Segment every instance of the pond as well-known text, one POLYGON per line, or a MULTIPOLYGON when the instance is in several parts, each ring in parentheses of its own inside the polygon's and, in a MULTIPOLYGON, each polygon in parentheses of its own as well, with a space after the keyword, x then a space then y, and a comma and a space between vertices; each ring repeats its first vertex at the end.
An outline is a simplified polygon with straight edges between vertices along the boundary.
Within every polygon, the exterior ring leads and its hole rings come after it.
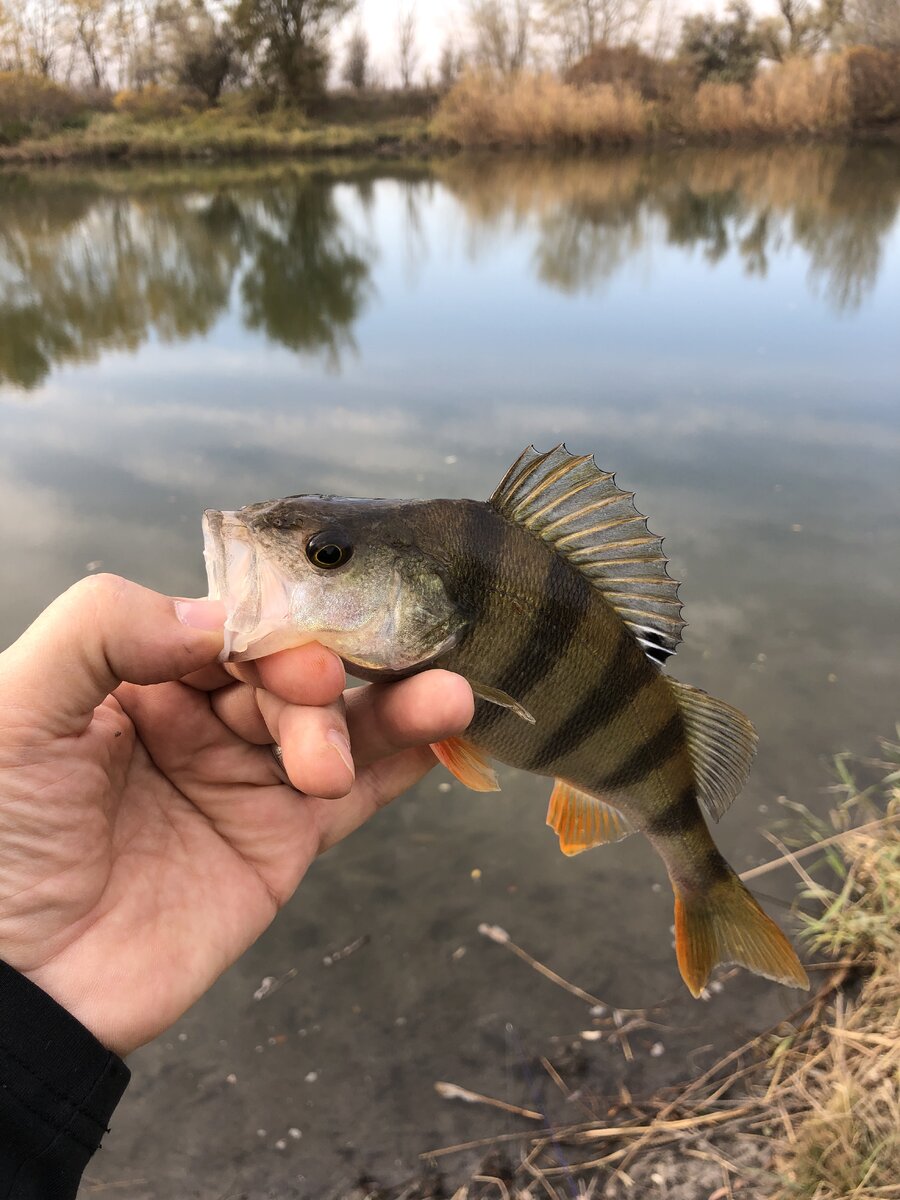
MULTIPOLYGON (((108 569, 177 595, 204 594, 199 513, 303 491, 360 495, 486 497, 525 445, 596 453, 664 535, 690 627, 670 672, 745 709, 761 734, 751 782, 716 832, 719 845, 739 870, 778 853, 762 834, 780 829, 794 802, 827 813, 836 752, 872 753, 900 712, 900 158, 895 150, 833 146, 576 159, 447 159, 432 164, 316 163, 0 173, 0 554, 5 567, 0 644, 7 644, 51 597, 85 572, 108 569)), ((501 768, 502 793, 478 797, 439 771, 319 863, 268 933, 170 1033, 132 1058, 134 1079, 84 1189, 115 1184, 130 1197, 339 1197, 364 1174, 393 1185, 416 1174, 422 1151, 522 1129, 520 1118, 439 1098, 439 1079, 558 1116, 560 1095, 538 1063, 547 1054, 573 1090, 613 1099, 698 1072, 718 1049, 790 1012, 797 995, 740 973, 703 1004, 683 993, 671 948, 671 898, 660 861, 639 837, 567 861, 544 823, 548 783, 501 768), (479 922, 498 923, 530 954, 612 1006, 646 1009, 668 998, 662 1025, 633 1034, 630 1064, 615 1041, 584 1042, 589 1007, 477 932, 479 922), (265 976, 281 986, 254 1000, 265 976)), ((796 880, 783 869, 760 879, 760 893, 783 922, 796 880)), ((439 1159, 449 1183, 462 1180, 481 1149, 439 1159)))

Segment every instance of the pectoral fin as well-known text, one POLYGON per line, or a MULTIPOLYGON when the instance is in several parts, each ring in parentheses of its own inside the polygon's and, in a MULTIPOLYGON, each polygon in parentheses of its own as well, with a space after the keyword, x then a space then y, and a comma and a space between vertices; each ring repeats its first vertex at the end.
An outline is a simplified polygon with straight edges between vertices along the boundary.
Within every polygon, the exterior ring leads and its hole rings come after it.
POLYGON ((624 816, 614 807, 597 797, 581 791, 560 780, 556 780, 550 800, 546 823, 554 829, 560 839, 560 848, 564 854, 571 856, 597 845, 621 840, 633 831, 624 816))
POLYGON ((463 784, 473 790, 480 792, 500 791, 500 787, 496 774, 485 756, 473 746, 462 738, 454 737, 438 743, 432 743, 431 748, 440 762, 463 784))
POLYGON ((531 724, 535 724, 535 718, 518 702, 506 693, 502 691, 477 682, 469 681, 474 695, 481 699, 512 711, 518 716, 531 724))

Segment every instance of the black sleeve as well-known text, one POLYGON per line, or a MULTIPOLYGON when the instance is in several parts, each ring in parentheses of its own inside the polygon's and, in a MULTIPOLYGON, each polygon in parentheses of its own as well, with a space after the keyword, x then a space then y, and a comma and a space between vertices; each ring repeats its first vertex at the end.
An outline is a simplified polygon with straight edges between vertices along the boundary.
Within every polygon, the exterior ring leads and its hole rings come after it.
POLYGON ((75 1196, 83 1170, 99 1146, 110 1117, 130 1078, 130 1072, 120 1058, 104 1048, 77 1020, 37 986, 0 961, 0 1200, 68 1200, 75 1196))

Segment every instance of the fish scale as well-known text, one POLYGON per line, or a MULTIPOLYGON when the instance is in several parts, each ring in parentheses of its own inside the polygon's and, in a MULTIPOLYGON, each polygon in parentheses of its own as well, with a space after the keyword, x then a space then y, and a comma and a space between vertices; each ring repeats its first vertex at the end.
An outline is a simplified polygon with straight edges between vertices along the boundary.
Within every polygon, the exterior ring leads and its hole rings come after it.
POLYGON ((661 669, 682 639, 681 603, 658 538, 611 473, 559 446, 542 454, 529 447, 512 466, 489 500, 372 501, 298 495, 204 518, 210 594, 226 604, 226 646, 232 659, 247 659, 314 639, 338 652, 352 673, 366 679, 395 679, 437 665, 467 678, 476 697, 475 716, 464 736, 433 746, 438 758, 467 785, 483 792, 499 787, 489 759, 554 779, 547 819, 567 855, 640 831, 663 858, 675 893, 676 954, 683 978, 696 997, 717 963, 733 961, 792 986, 809 986, 806 975, 786 937, 758 905, 715 846, 703 814, 717 821, 743 787, 755 749, 756 735, 744 714, 672 677, 661 669))

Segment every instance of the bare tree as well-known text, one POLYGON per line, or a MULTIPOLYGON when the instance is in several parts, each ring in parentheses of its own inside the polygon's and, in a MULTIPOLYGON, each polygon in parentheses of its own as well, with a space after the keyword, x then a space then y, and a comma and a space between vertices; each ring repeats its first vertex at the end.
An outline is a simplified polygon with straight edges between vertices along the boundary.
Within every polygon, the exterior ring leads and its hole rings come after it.
POLYGON ((68 7, 71 17, 75 39, 84 56, 93 87, 98 89, 103 86, 106 69, 105 27, 109 12, 109 0, 68 0, 68 7))
POLYGON ((526 63, 533 19, 532 0, 470 0, 468 17, 473 35, 475 60, 479 65, 495 69, 505 74, 517 73, 526 63))
POLYGON ((410 88, 413 76, 419 57, 419 51, 416 43, 417 21, 414 3, 408 9, 401 8, 398 13, 397 27, 398 47, 398 63, 401 85, 406 91, 410 88))
POLYGON ((780 62, 791 56, 815 54, 827 45, 844 19, 845 0, 785 0, 777 0, 779 16, 760 22, 764 38, 766 56, 780 62))
POLYGON ((438 75, 440 86, 448 90, 455 82, 461 73, 464 65, 464 54, 455 44, 452 38, 448 37, 443 44, 440 55, 438 67, 438 75))
POLYGON ((847 0, 846 9, 846 34, 850 40, 872 45, 887 50, 900 50, 900 3, 896 0, 847 0))
POLYGON ((67 40, 66 22, 61 0, 34 0, 23 9, 19 22, 23 56, 30 69, 46 77, 51 77, 59 65, 67 40))
POLYGON ((346 54, 342 71, 342 79, 350 86, 359 91, 365 89, 369 75, 369 67, 370 45, 368 37, 361 25, 357 25, 351 34, 346 47, 346 54))
POLYGON ((10 8, 4 5, 3 0, 0 0, 0 70, 4 71, 21 70, 23 65, 21 30, 21 25, 10 8))
POLYGON ((558 44, 560 61, 566 66, 585 56, 596 44, 617 45, 637 40, 653 5, 653 0, 543 0, 541 10, 541 27, 558 44))

